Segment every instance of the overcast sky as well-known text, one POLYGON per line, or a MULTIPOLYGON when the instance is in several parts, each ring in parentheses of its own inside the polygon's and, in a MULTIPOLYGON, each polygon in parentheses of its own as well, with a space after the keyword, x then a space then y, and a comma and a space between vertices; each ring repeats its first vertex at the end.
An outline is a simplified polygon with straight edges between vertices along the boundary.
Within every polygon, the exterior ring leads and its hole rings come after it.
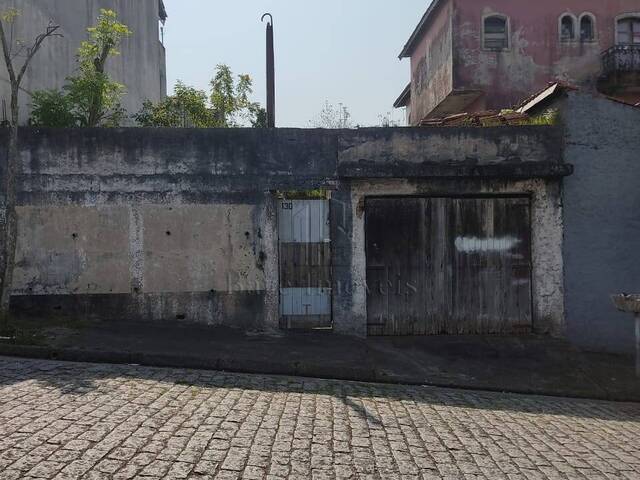
MULTIPOLYGON (((273 13, 276 39, 277 125, 283 127, 305 127, 320 111, 325 101, 348 106, 355 124, 365 126, 379 124, 379 116, 392 111, 392 103, 409 81, 409 60, 400 62, 397 56, 429 4, 429 0, 324 0, 318 3, 307 0, 165 0, 169 17, 165 29, 169 92, 178 79, 202 89, 207 89, 216 64, 227 63, 235 73, 249 73, 255 81, 255 100, 265 104, 265 33, 259 17, 267 11, 273 13)), ((400 111, 394 111, 394 120, 404 118, 400 111)))

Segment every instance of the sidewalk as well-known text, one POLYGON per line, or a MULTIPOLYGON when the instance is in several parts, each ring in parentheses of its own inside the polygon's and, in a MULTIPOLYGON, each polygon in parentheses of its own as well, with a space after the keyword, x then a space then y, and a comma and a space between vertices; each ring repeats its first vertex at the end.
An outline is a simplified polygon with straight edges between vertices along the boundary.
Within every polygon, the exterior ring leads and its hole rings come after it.
POLYGON ((0 354, 66 360, 198 368, 250 373, 281 374, 373 382, 410 384, 625 401, 640 401, 640 380, 635 377, 634 360, 630 357, 580 352, 562 341, 545 337, 470 337, 404 337, 360 339, 324 333, 286 333, 278 336, 248 335, 227 328, 110 323, 72 328, 57 328, 46 331, 40 346, 0 345, 0 354))

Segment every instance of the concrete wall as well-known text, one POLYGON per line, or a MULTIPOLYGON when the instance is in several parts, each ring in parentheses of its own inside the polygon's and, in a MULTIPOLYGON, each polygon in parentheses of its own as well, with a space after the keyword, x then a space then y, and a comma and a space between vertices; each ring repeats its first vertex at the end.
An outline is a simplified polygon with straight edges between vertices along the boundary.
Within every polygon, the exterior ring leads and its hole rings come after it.
POLYGON ((78 300, 99 300, 104 310, 95 316, 105 318, 146 318, 150 320, 188 320, 214 324, 226 324, 248 329, 261 327, 264 323, 265 273, 258 252, 265 252, 269 246, 261 239, 262 225, 268 224, 263 204, 230 204, 222 203, 214 205, 105 205, 89 206, 65 205, 20 207, 19 212, 19 236, 14 285, 17 303, 26 309, 43 308, 54 312, 59 308, 77 315, 82 305, 78 300))
POLYGON ((19 193, 19 244, 12 306, 18 311, 36 315, 59 314, 115 319, 192 322, 227 325, 252 330, 269 330, 278 328, 279 279, 276 192, 322 188, 331 190, 335 329, 341 333, 362 334, 366 327, 366 303, 363 298, 364 246, 362 204, 366 195, 523 193, 532 196, 534 208, 536 327, 540 332, 560 333, 562 325, 562 274, 559 178, 571 171, 561 160, 562 131, 552 127, 495 128, 399 129, 367 129, 346 131, 233 129, 220 130, 106 129, 67 130, 29 129, 21 130, 22 164, 19 193))
POLYGON ((235 130, 88 129, 84 130, 26 129, 21 131, 23 173, 19 196, 19 243, 13 304, 16 310, 39 316, 54 313, 110 319, 193 322, 228 325, 251 330, 278 327, 278 276, 275 191, 333 186, 336 167, 336 137, 299 131, 235 130))
POLYGON ((566 160, 575 165, 575 174, 564 181, 565 238, 564 242, 567 333, 570 339, 582 347, 599 351, 632 352, 634 347, 634 329, 631 315, 617 312, 613 307, 609 298, 611 294, 640 292, 640 187, 640 109, 620 104, 605 98, 570 92, 568 99, 564 102, 563 115, 567 126, 566 160))
MULTIPOLYGON (((65 79, 76 70, 76 50, 87 37, 86 29, 94 24, 101 8, 111 9, 117 12, 120 20, 132 29, 133 35, 123 41, 120 56, 109 59, 107 69, 115 80, 126 85, 128 93, 123 99, 123 105, 129 113, 137 113, 145 99, 159 101, 166 93, 166 69, 164 48, 159 39, 159 0, 0 0, 0 12, 15 7, 23 13, 15 21, 14 39, 29 43, 45 30, 50 21, 59 25, 62 37, 48 39, 32 62, 29 70, 23 81, 20 99, 21 113, 21 122, 25 123, 29 117, 31 92, 46 89, 59 89, 66 83, 65 79)), ((6 67, 3 60, 0 64, 0 108, 5 101, 7 116, 10 103, 10 89, 6 67)), ((4 112, 0 110, 0 118, 4 112)))
POLYGON ((453 47, 452 43, 453 35, 452 27, 453 13, 453 1, 444 2, 433 12, 429 27, 425 32, 424 37, 417 46, 411 57, 411 100, 409 124, 413 125, 417 124, 432 110, 449 95, 453 87, 453 47))

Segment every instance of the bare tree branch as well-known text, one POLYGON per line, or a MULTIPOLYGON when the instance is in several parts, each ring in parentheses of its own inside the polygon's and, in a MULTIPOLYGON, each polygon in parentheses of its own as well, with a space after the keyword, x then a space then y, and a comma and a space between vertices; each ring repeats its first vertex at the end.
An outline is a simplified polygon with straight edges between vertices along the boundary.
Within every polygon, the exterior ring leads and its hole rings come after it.
MULTIPOLYGON (((58 25, 49 24, 45 32, 37 36, 32 46, 27 49, 27 56, 24 63, 17 76, 16 75, 13 60, 18 54, 12 55, 12 45, 7 40, 3 21, 0 18, 0 41, 2 44, 2 48, 4 57, 11 83, 14 84, 20 85, 31 61, 40 48, 42 44, 48 37, 57 36, 63 36, 55 32, 61 27, 58 25)), ((22 53, 25 48, 23 45, 18 53, 22 53)))
MULTIPOLYGON (((12 60, 21 56, 26 47, 25 45, 19 45, 20 48, 14 53, 12 55, 12 60)), ((13 41, 12 44, 13 46, 13 41)), ((13 50, 12 48, 11 50, 13 50)))
POLYGON ((63 36, 55 32, 61 27, 58 25, 54 25, 50 23, 47 28, 45 32, 37 36, 33 46, 28 49, 27 57, 18 75, 17 80, 18 84, 20 84, 24 75, 25 74, 31 60, 39 50, 42 44, 48 37, 57 36, 63 36))

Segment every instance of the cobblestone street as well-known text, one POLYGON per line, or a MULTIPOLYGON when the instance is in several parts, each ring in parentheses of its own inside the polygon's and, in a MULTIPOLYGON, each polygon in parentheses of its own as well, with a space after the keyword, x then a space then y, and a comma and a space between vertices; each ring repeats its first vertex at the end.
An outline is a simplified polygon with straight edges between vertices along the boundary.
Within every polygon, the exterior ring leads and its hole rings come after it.
POLYGON ((35 478, 192 479, 424 478, 555 479, 640 478, 640 405, 415 387, 390 386, 284 377, 236 375, 213 372, 21 360, 0 357, 0 479, 35 478))

